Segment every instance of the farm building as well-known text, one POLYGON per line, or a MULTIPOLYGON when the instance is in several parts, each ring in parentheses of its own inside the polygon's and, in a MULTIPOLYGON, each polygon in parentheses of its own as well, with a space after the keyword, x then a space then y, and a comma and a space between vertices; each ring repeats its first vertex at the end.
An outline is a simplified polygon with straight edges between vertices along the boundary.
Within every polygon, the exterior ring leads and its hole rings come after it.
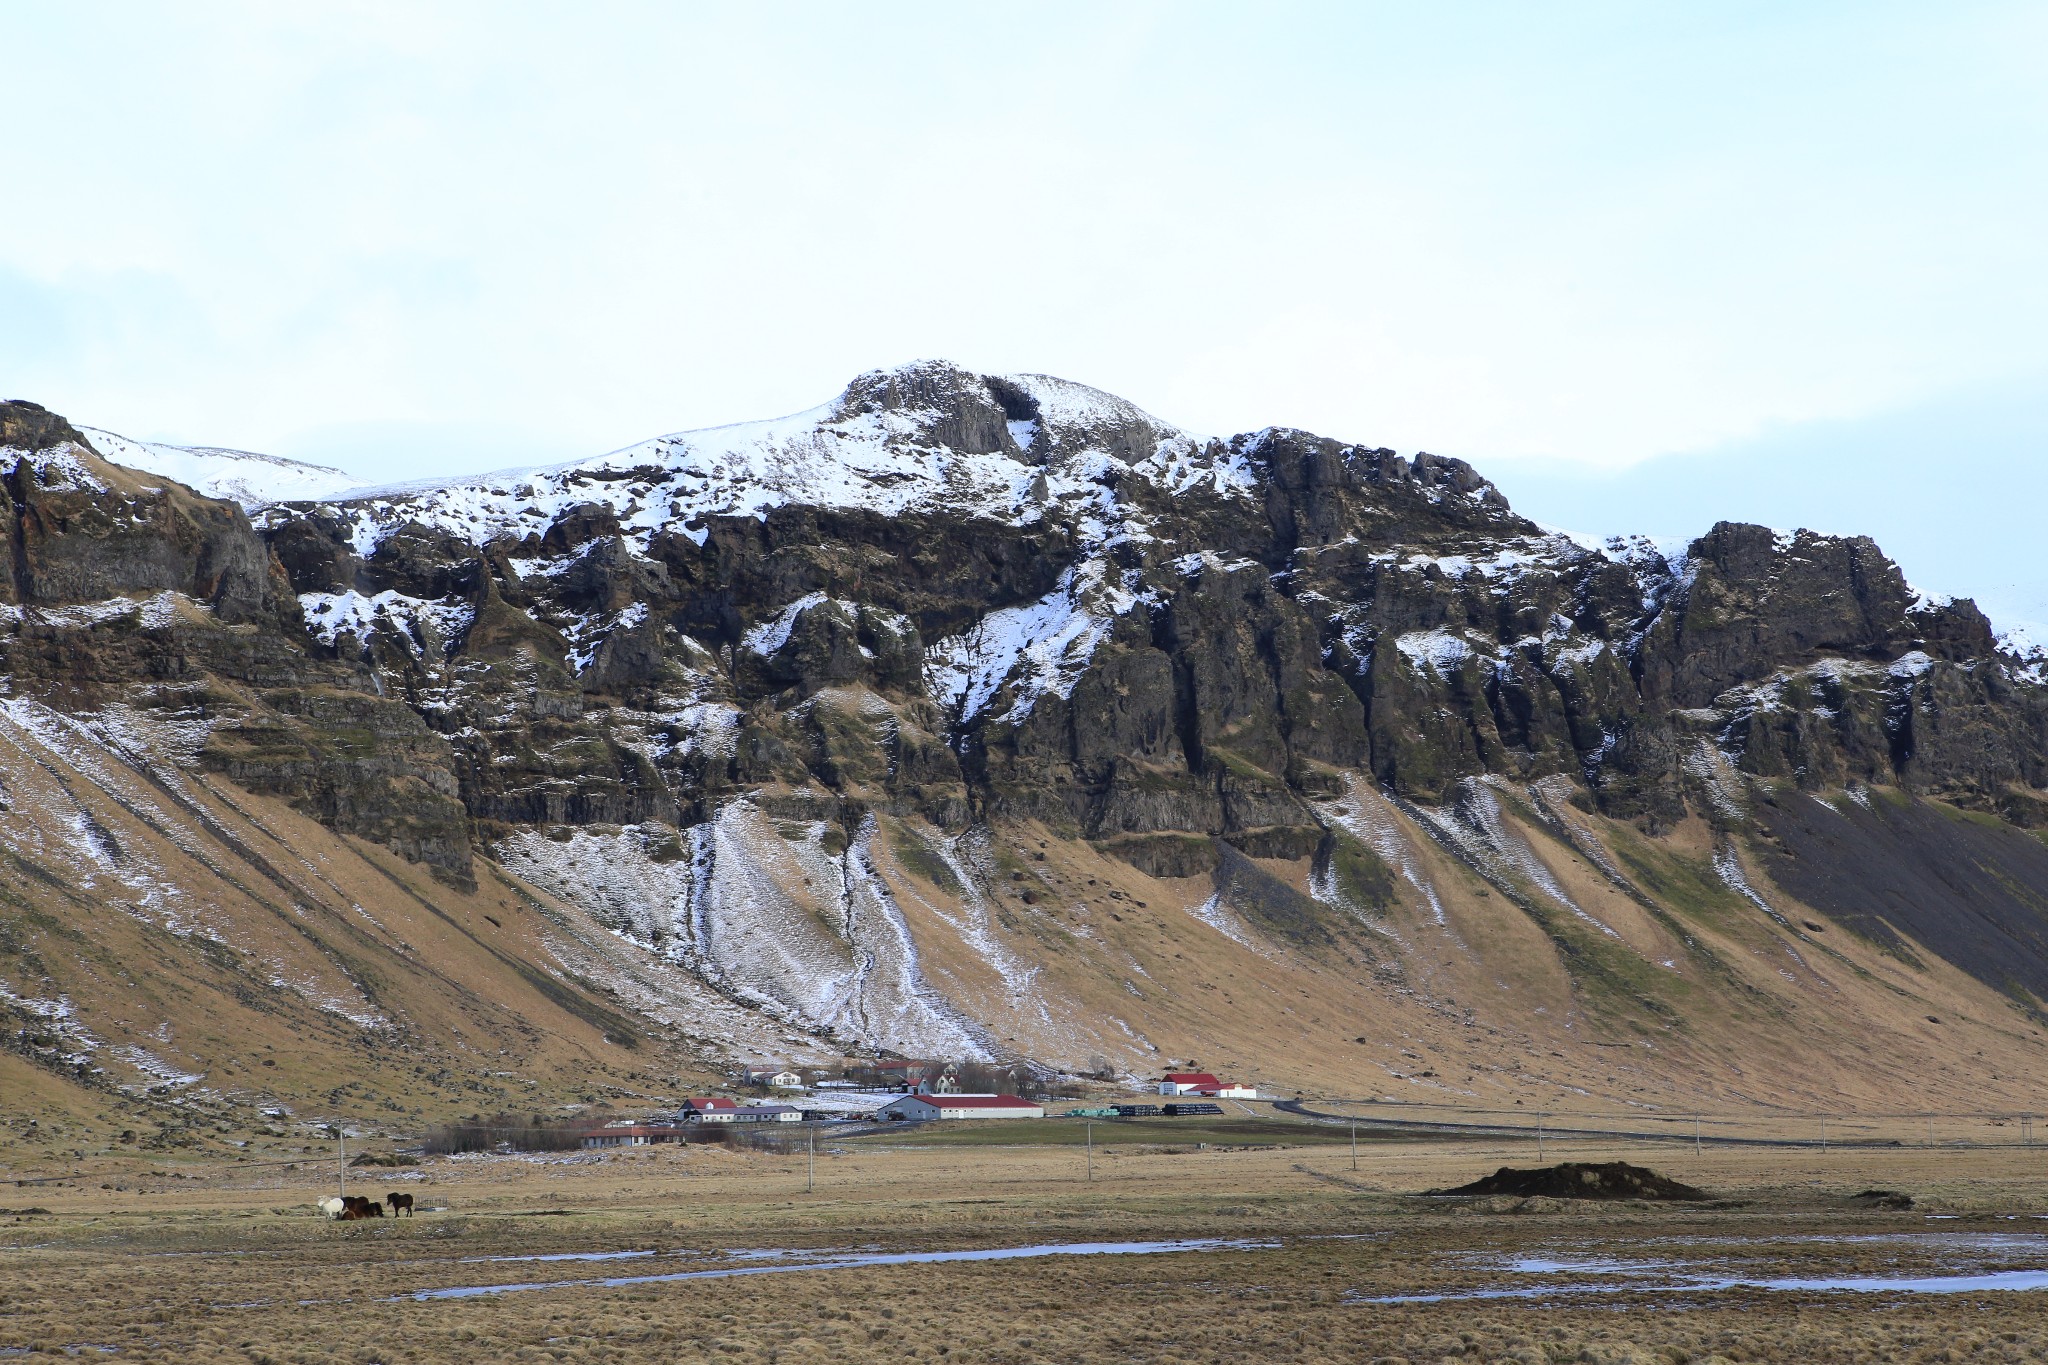
POLYGON ((967 1095, 961 1094, 927 1095, 907 1094, 880 1107, 876 1113, 876 1119, 922 1121, 940 1119, 997 1118, 1042 1118, 1045 1112, 1042 1106, 1013 1095, 967 1095))
POLYGON ((1159 1093, 1163 1095, 1197 1094, 1205 1087, 1211 1089, 1219 1088, 1222 1084, 1217 1077, 1210 1073, 1173 1072, 1165 1075, 1159 1086, 1159 1093))
POLYGON ((797 1122, 803 1118, 803 1111, 790 1105, 737 1105, 728 1116, 729 1120, 736 1123, 755 1122, 797 1122))
POLYGON ((1176 1072, 1167 1074, 1159 1084, 1158 1093, 1167 1096, 1194 1095, 1209 1098, 1256 1098, 1257 1091, 1252 1087, 1223 1082, 1211 1073, 1176 1072))
POLYGON ((584 1150, 681 1142, 687 1139, 687 1131, 670 1125, 648 1124, 631 1124, 605 1127, 585 1133, 579 1143, 584 1150))
POLYGON ((738 1106, 733 1100, 723 1097, 693 1097, 685 1101, 678 1116, 689 1122, 715 1121, 722 1122, 731 1121, 738 1106))
POLYGON ((743 1069, 743 1077, 750 1084, 776 1088, 790 1089, 803 1088, 804 1082, 800 1073, 778 1064, 749 1066, 743 1069))

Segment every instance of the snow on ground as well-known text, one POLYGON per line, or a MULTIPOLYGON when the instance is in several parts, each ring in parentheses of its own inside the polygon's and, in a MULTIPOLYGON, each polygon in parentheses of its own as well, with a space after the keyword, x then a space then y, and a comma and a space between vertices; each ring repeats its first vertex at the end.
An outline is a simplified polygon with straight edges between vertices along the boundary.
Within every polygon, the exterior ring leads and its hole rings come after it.
POLYGON ((0 447, 0 468, 11 469, 25 461, 35 473, 37 483, 45 488, 96 492, 105 491, 106 485, 89 470, 80 456, 82 452, 72 443, 32 451, 15 447, 0 447))
MULTIPOLYGON (((1032 444, 1027 460, 1008 450, 969 452, 946 445, 935 433, 947 414, 928 408, 879 409, 854 397, 879 377, 866 376, 834 401, 791 416, 660 436, 593 459, 451 479, 328 491, 318 495, 356 522, 352 544, 364 555, 400 524, 413 520, 476 542, 543 531, 573 504, 600 503, 615 512, 629 541, 642 553, 656 532, 680 533, 702 543, 710 516, 764 516, 785 504, 864 510, 891 517, 943 511, 1013 523, 1035 518, 1040 501, 1067 502, 1102 512, 1095 530, 1101 540, 1142 533, 1108 486, 1131 474, 1178 493, 1208 479, 1218 491, 1245 493, 1256 483, 1254 467, 1222 444, 1182 432, 1109 395, 1048 376, 1023 375, 1006 381, 1036 397, 1041 417, 1011 424, 1013 437, 1032 444)), ((979 386, 980 378, 936 362, 907 367, 897 374, 979 386)))
POLYGON ((1395 639, 1396 647, 1418 671, 1430 671, 1440 677, 1447 677, 1458 670, 1475 652, 1471 644, 1460 636, 1441 629, 1403 633, 1395 639))
POLYGON ((1507 825, 1493 787, 1501 780, 1491 776, 1462 779, 1457 785, 1457 797, 1450 806, 1437 809, 1415 808, 1422 818, 1449 843, 1461 850, 1476 865, 1490 870, 1496 877, 1523 879, 1568 912, 1609 937, 1620 939, 1618 932, 1575 903, 1531 847, 1507 825))
POLYGON ((366 642, 376 627, 383 625, 417 657, 445 657, 468 630, 474 619, 474 607, 462 601, 427 601, 390 590, 367 596, 352 589, 341 593, 310 592, 299 596, 310 633, 324 644, 333 647, 344 633, 366 642))
POLYGON ((924 977, 917 947, 889 886, 873 866, 876 826, 871 816, 845 852, 828 851, 824 824, 777 820, 741 799, 681 836, 681 858, 668 851, 667 829, 576 830, 563 843, 524 830, 497 845, 507 867, 587 911, 602 927, 640 951, 686 969, 731 999, 803 1029, 917 1055, 988 1056, 973 1026, 924 977))
POLYGON ((1274 954, 1259 943, 1243 920, 1228 905, 1221 891, 1214 893, 1201 903, 1188 907, 1190 916, 1239 945, 1263 957, 1272 958, 1274 954))
MULTIPOLYGON (((1398 824, 1396 808, 1358 773, 1345 773, 1345 794, 1338 799, 1316 802, 1316 810, 1324 820, 1360 840, 1414 888, 1422 897, 1431 917, 1438 926, 1446 925, 1445 911, 1435 887, 1424 874, 1398 824)), ((1327 903, 1336 903, 1338 898, 1334 884, 1312 885, 1310 890, 1327 903)))
POLYGON ((1123 584, 1105 560, 1091 559, 1068 570, 1051 593, 1032 603, 990 612, 963 634, 943 638, 927 647, 925 673, 930 696, 961 724, 979 718, 1008 684, 1015 683, 1010 704, 996 720, 1010 725, 1022 720, 1042 696, 1068 697, 1098 648, 1112 630, 1116 618, 1130 611, 1142 599, 1123 584))
POLYGON ((1754 905, 1781 926, 1789 928, 1791 923, 1771 905, 1749 882, 1731 843, 1723 842, 1716 847, 1712 856, 1712 865, 1717 875, 1727 887, 1754 905))
POLYGON ((275 502, 327 499, 361 485, 361 480, 344 471, 256 453, 216 447, 184 447, 135 440, 96 428, 78 429, 108 461, 181 483, 208 497, 233 500, 251 512, 275 502))

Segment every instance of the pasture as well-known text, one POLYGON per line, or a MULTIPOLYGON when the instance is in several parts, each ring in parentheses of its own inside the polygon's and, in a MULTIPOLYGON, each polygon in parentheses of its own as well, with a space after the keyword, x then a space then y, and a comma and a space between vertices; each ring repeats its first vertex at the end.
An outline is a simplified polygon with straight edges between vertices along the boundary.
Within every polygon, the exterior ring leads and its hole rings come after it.
POLYGON ((1069 1144, 894 1143, 873 1139, 821 1145, 813 1191, 805 1153, 691 1147, 594 1154, 434 1158, 404 1175, 368 1173, 350 1192, 413 1194, 418 1216, 335 1223, 314 1208, 334 1191, 334 1170, 148 1164, 61 1184, 0 1188, 12 1212, 0 1215, 0 1349, 122 1360, 291 1362, 772 1360, 777 1361, 1408 1361, 2025 1360, 2048 1357, 2048 1292, 1993 1289, 1968 1294, 1852 1293, 1708 1284, 1714 1274, 1800 1279, 2048 1268, 2048 1177, 2031 1149, 1664 1151, 1580 1143, 1571 1159, 1646 1161, 1717 1196, 1705 1207, 1417 1196, 1532 1157, 1526 1143, 1382 1141, 1361 1148, 1359 1169, 1333 1144, 1104 1144, 1088 1182, 1084 1155, 1069 1144), (1192 1243, 1149 1252, 889 1263, 888 1258, 1080 1243, 1192 1243), (1870 1208, 1853 1197, 1872 1187, 1910 1193, 1912 1210, 1870 1208), (1610 1268, 1634 1258, 1652 1268, 1626 1281, 1610 1268))

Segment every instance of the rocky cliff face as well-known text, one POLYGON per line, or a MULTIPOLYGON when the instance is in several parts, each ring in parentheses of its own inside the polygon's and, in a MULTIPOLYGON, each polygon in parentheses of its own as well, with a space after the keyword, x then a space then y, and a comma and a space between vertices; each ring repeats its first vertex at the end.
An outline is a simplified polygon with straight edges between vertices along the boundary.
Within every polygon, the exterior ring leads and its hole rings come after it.
MULTIPOLYGON (((1677 553, 1637 541, 1587 545, 1528 523, 1468 464, 1273 429, 1219 440, 1186 433, 1104 393, 1043 375, 985 376, 932 362, 858 377, 834 403, 787 419, 671 436, 570 466, 242 510, 105 462, 81 433, 30 404, 0 405, 14 565, 1 650, 16 693, 79 709, 119 702, 204 726, 206 767, 471 887, 478 856, 588 908, 637 952, 683 967, 733 1000, 841 1045, 1035 1054, 1073 1063, 1113 1029, 1064 1023, 1044 963, 1063 954, 1109 971, 1105 915, 1168 895, 1232 944, 1334 963, 1356 980, 1405 971, 1387 928, 1402 905, 1447 927, 1443 858, 1540 927, 1580 983, 1619 933, 1558 878, 1567 855, 1677 938, 1671 877, 1646 876, 1659 839, 1692 838, 1712 890, 1788 926, 1763 881, 1757 800, 1881 790, 2029 828, 2048 823, 2048 691, 2028 665, 2001 653, 1973 604, 1922 600, 1872 542, 1722 523, 1677 553)), ((1670 1022, 1665 987, 1628 985, 1628 1010, 1670 1022)), ((1603 981, 1667 960, 1636 943, 1603 981)))
POLYGON ((664 439, 578 466, 397 496, 270 508, 262 529, 331 658, 364 669, 451 739, 469 813, 493 824, 702 823, 730 795, 776 787, 845 823, 867 808, 917 814, 955 831, 974 819, 1025 817, 1091 840, 1187 833, 1299 849, 1319 837, 1309 804, 1359 769, 1404 797, 1434 805, 1475 774, 1571 777, 1596 809, 1660 827, 1706 805, 1702 773, 1716 765, 1821 786, 1878 781, 2016 810, 2044 780, 2041 690, 1995 647, 1973 604, 1920 602, 1874 543, 1721 524, 1674 557, 1644 545, 1583 546, 1528 524, 1466 464, 1271 430, 1223 441, 1188 436, 1106 395, 1042 376, 991 378, 934 363, 860 378, 829 408, 776 423, 664 439))
POLYGON ((278 793, 340 831, 371 837, 461 883, 468 883, 472 843, 446 745, 411 708, 380 695, 377 676, 356 662, 338 663, 311 644, 288 574, 236 504, 201 497, 180 485, 106 462, 78 430, 32 403, 0 403, 0 482, 7 495, 13 573, 1 593, 0 654, 15 694, 82 710, 119 702, 208 730, 202 760, 252 789, 278 793))

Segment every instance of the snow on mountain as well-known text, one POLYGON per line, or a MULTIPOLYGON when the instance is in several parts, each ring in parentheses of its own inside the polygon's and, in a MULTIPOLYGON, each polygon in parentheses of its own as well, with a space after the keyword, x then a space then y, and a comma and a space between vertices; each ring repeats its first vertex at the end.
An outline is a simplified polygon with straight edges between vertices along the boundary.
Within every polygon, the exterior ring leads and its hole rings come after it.
MULTIPOLYGON (((1025 525, 1043 515, 1043 504, 1100 502, 1112 512, 1107 486, 1132 471, 1179 492, 1210 478, 1219 493, 1249 488, 1249 473, 1223 443, 1185 433, 1126 402, 1083 385, 1039 375, 983 377, 938 360, 862 375, 832 402, 787 417, 663 435, 599 457, 557 465, 322 494, 356 519, 355 550, 368 555, 388 532, 407 522, 421 523, 479 543, 542 533, 569 507, 593 502, 610 508, 625 535, 644 549, 653 533, 671 530, 703 543, 711 516, 764 516, 786 504, 872 512, 887 516, 943 511, 1025 525)), ((1105 540, 1123 528, 1103 522, 1094 528, 1105 540)))
POLYGON ((178 481, 209 497, 233 500, 250 512, 278 502, 316 500, 334 496, 361 485, 362 480, 339 469, 302 463, 257 453, 214 447, 185 447, 139 441, 100 429, 78 428, 110 462, 178 481))

